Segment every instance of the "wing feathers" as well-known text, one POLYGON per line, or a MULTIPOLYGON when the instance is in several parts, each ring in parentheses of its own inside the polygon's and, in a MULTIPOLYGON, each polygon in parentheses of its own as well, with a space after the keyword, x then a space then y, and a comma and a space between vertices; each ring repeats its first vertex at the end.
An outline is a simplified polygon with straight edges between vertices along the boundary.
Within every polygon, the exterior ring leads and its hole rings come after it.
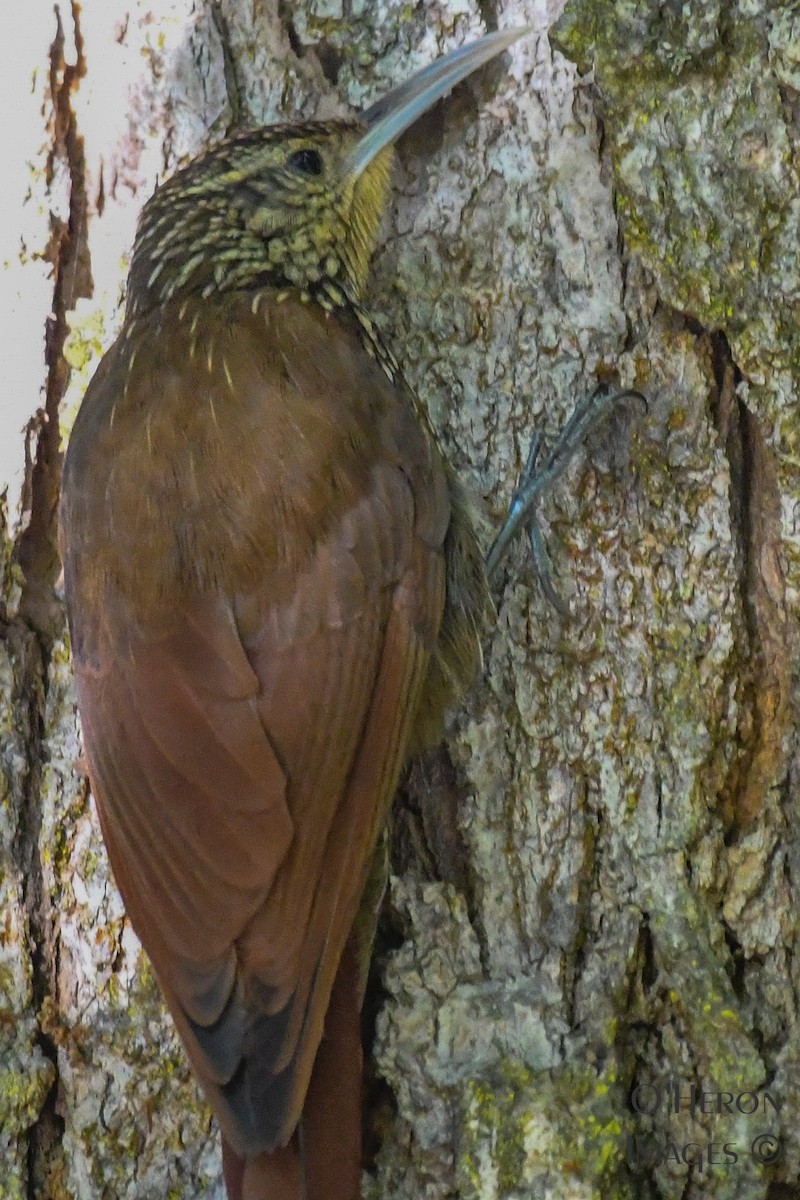
POLYGON ((197 1071, 212 1096, 230 1141, 252 1155, 286 1138, 299 1118, 340 956, 356 914, 372 853, 401 769, 416 702, 445 598, 442 557, 411 538, 413 511, 407 486, 402 480, 393 521, 389 521, 383 496, 348 517, 345 549, 320 548, 292 605, 316 609, 316 630, 308 613, 292 612, 273 620, 269 602, 236 601, 250 635, 239 644, 260 690, 254 701, 242 671, 225 673, 225 645, 218 631, 207 638, 208 616, 190 610, 180 629, 159 640, 149 636, 84 705, 94 726, 92 771, 110 854, 135 924, 154 961, 197 1071), (221 677, 219 690, 209 691, 205 662, 221 677), (179 652, 196 635, 208 654, 179 652), (288 629, 306 631, 300 642, 284 638, 288 629))
MULTIPOLYGON (((215 1020, 198 1020, 189 1015, 185 992, 182 996, 181 1003, 195 1039, 205 1059, 205 1074, 217 1084, 227 1084, 235 1075, 241 1062, 246 1026, 244 1009, 236 992, 230 991, 226 1005, 215 1020)), ((228 982, 227 972, 220 971, 213 990, 218 993, 228 982)))
MULTIPOLYGON (((285 1043, 271 1070, 280 1072, 294 1063, 293 1114, 296 1120, 307 1086, 341 952, 354 921, 374 848, 399 776, 415 707, 415 696, 423 680, 430 649, 415 631, 422 596, 430 611, 432 629, 443 602, 444 579, 441 561, 426 549, 418 548, 414 570, 409 570, 395 594, 361 739, 326 846, 320 882, 302 945, 303 957, 294 995, 292 1021, 287 1025, 285 1043)), ((259 1057, 252 1066, 253 1074, 269 1074, 268 1064, 259 1057)), ((247 948, 243 947, 245 967, 249 967, 247 948)))
POLYGON ((435 447, 414 413, 412 402, 363 353, 357 330, 291 300, 260 314, 231 307, 229 354, 237 364, 236 388, 213 385, 220 429, 208 433, 196 407, 185 413, 186 389, 206 387, 192 365, 159 373, 158 341, 129 381, 127 410, 116 415, 124 434, 112 456, 110 376, 100 373, 85 403, 66 476, 66 578, 79 603, 70 607, 80 700, 92 781, 112 864, 137 932, 148 951, 192 1060, 232 1145, 249 1155, 284 1144, 297 1125, 343 947, 353 924, 379 830, 394 791, 444 606, 444 539, 450 512, 446 478, 435 447), (139 494, 144 455, 152 487, 128 524, 131 543, 152 545, 164 572, 142 590, 132 560, 108 527, 139 494), (143 455, 141 408, 153 407, 156 454, 143 455), (195 446, 202 446, 210 478, 189 486, 195 446), (279 349, 297 335, 304 352, 289 355, 281 377, 279 349), (172 504, 178 528, 159 518, 159 497, 172 504), (241 480, 217 467, 235 460, 237 444, 243 466, 241 480), (102 564, 89 570, 87 547, 96 548, 102 564), (157 409, 145 388, 162 388, 157 409))

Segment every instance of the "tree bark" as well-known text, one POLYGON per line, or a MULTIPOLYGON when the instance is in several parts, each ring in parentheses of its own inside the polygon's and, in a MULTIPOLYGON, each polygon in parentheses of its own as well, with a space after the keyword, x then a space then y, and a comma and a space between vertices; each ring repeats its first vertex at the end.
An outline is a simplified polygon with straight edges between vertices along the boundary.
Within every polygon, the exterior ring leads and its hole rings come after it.
POLYGON ((455 0, 424 6, 357 0, 132 0, 125 6, 34 2, 12 24, 3 50, 16 148, 4 156, 17 205, 2 229, 8 387, 0 418, 7 489, 0 562, 0 1200, 222 1197, 217 1137, 112 884, 83 770, 54 537, 61 450, 88 379, 119 327, 125 266, 139 209, 158 179, 235 125, 358 109, 440 52, 492 26, 531 22, 537 29, 431 113, 400 143, 395 199, 370 281, 369 304, 465 480, 486 503, 486 542, 502 518, 534 429, 551 442, 577 399, 603 381, 640 388, 649 404, 618 411, 543 505, 551 557, 573 618, 564 621, 542 595, 521 542, 496 584, 497 621, 485 640, 485 673, 450 723, 444 745, 413 764, 394 808, 390 876, 364 1014, 371 1069, 366 1199, 789 1200, 800 1176, 798 734, 800 259, 800 32, 795 5, 757 0, 680 5, 649 0, 511 0, 502 6, 455 0))

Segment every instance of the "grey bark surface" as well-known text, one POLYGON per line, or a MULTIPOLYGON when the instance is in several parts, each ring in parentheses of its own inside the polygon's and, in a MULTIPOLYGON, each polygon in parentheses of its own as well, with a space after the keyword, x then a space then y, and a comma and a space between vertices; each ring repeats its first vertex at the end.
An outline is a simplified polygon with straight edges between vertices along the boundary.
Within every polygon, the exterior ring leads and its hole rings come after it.
POLYGON ((465 480, 485 503, 487 544, 506 507, 534 428, 551 441, 578 398, 605 380, 642 389, 649 407, 621 410, 580 455, 543 511, 559 585, 574 613, 567 623, 543 599, 521 542, 496 584, 497 620, 486 641, 484 675, 449 723, 445 745, 413 765, 394 809, 390 880, 366 1005, 373 1072, 366 1200, 635 1200, 790 1200, 800 1178, 799 906, 797 612, 800 589, 800 21, 796 4, 749 0, 680 4, 618 0, 407 3, 149 0, 51 7, 38 0, 25 8, 26 34, 4 46, 27 150, 11 177, 17 207, 3 243, 8 401, 0 412, 0 441, 12 449, 0 564, 0 1200, 179 1200, 222 1196, 216 1135, 110 877, 83 769, 54 544, 59 455, 85 384, 120 325, 125 265, 138 211, 157 180, 237 123, 329 115, 360 107, 442 51, 499 23, 545 25, 438 107, 400 144, 394 203, 374 266, 368 303, 465 480))

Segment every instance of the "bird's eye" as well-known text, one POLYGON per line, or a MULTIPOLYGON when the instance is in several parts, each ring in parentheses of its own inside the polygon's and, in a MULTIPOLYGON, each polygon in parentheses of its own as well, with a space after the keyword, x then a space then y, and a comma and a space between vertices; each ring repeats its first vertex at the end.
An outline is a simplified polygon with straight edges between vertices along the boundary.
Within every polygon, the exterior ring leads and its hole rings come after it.
POLYGON ((288 160, 288 166, 302 174, 309 176, 318 176, 322 174, 323 168, 323 161, 319 152, 313 149, 301 149, 291 154, 288 160))

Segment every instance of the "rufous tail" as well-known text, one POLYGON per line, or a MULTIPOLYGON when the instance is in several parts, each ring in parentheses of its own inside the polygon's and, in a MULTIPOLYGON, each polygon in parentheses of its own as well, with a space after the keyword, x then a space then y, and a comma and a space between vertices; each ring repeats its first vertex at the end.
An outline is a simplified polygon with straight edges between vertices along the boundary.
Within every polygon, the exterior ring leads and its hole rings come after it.
POLYGON ((360 1200, 362 1052, 360 1034, 360 989, 355 949, 351 941, 345 949, 331 996, 323 1036, 315 1061, 299 1127, 286 1147, 245 1160, 223 1139, 223 1169, 228 1200, 360 1200))

